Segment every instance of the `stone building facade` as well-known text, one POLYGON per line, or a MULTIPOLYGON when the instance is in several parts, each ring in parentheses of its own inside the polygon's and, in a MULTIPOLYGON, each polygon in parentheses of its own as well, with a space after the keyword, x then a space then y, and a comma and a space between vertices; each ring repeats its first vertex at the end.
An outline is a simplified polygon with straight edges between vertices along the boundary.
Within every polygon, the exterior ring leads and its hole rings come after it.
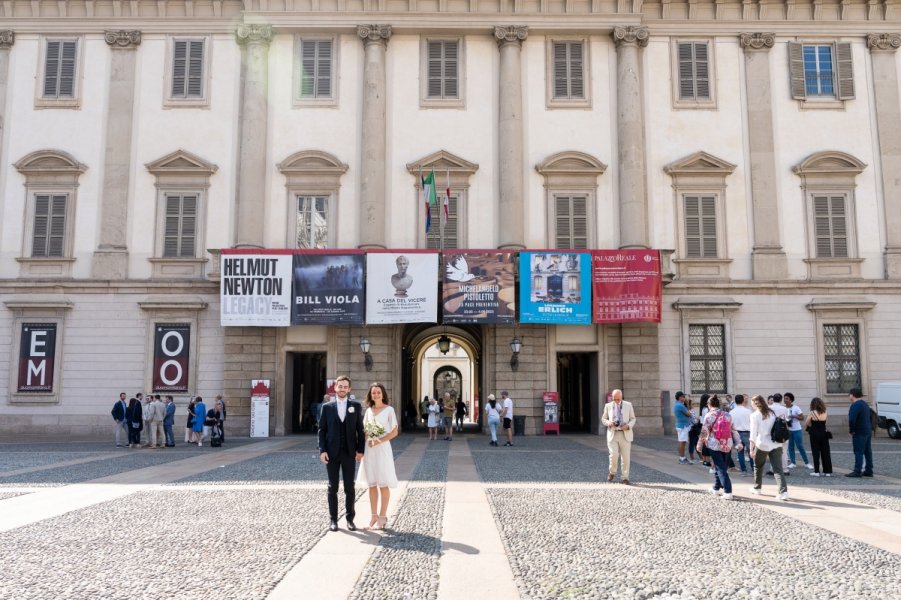
POLYGON ((901 379, 901 178, 901 104, 898 91, 901 14, 891 2, 863 1, 378 0, 4 0, 0 5, 0 353, 9 367, 0 371, 0 432, 98 434, 109 430, 108 410, 120 391, 149 391, 154 381, 155 332, 163 325, 188 327, 187 381, 178 415, 190 394, 226 396, 232 434, 248 432, 251 378, 273 381, 271 431, 278 435, 304 430, 305 408, 330 377, 348 372, 360 393, 367 381, 383 381, 401 410, 434 387, 417 374, 424 351, 446 333, 472 360, 477 396, 508 389, 531 434, 540 429, 543 391, 561 391, 566 429, 597 432, 599 408, 609 390, 620 386, 636 405, 640 432, 661 433, 675 390, 744 393, 794 392, 803 403, 819 395, 843 413, 848 387, 901 379), (220 248, 423 248, 437 243, 425 231, 418 173, 433 169, 454 195, 447 244, 463 248, 660 248, 665 259, 663 315, 660 325, 568 326, 311 326, 285 329, 219 326, 218 259, 220 248), (517 371, 511 366, 510 341, 523 341, 517 371), (40 389, 22 389, 28 375, 46 377, 40 389), (371 341, 369 371, 358 342, 371 341))

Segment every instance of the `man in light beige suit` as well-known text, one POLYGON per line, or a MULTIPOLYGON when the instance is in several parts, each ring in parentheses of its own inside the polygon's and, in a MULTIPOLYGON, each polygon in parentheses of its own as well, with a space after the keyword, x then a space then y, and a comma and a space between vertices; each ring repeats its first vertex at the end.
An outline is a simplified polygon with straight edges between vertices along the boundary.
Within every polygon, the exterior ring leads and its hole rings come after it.
POLYGON ((621 457, 621 480, 623 484, 629 485, 630 454, 633 437, 633 429, 635 422, 635 414, 631 403, 623 400, 622 390, 617 389, 612 392, 613 401, 605 405, 602 418, 602 423, 607 429, 607 440, 609 455, 609 472, 607 482, 613 482, 619 460, 621 457))

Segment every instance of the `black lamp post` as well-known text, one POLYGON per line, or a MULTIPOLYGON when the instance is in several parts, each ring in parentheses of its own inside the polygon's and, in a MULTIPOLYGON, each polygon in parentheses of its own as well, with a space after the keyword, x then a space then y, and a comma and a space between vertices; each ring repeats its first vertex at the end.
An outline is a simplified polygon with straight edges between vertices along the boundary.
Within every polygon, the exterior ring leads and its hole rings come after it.
POLYGON ((360 348, 364 355, 364 364, 366 371, 371 371, 373 364, 373 360, 369 352, 371 347, 371 344, 367 337, 364 336, 360 338, 360 348))
POLYGON ((512 355, 510 361, 510 366, 513 371, 518 371, 519 361, 518 356, 522 349, 522 342, 517 336, 514 337, 510 344, 512 355))
POLYGON ((444 332, 439 338, 437 343, 440 352, 446 355, 450 348, 451 340, 444 332))

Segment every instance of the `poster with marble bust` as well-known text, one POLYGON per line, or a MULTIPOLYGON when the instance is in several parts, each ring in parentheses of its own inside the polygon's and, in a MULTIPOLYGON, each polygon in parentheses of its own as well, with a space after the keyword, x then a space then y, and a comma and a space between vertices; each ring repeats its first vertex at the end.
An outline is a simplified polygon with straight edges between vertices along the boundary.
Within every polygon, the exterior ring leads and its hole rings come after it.
POLYGON ((369 250, 366 256, 366 324, 425 323, 435 323, 437 319, 438 275, 438 253, 433 251, 413 250, 390 250, 382 252, 369 250))

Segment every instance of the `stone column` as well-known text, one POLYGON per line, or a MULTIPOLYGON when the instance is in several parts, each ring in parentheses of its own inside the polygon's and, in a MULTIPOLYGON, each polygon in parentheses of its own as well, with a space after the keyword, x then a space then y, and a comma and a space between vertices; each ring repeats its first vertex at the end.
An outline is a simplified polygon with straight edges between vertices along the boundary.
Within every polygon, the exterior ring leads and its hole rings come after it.
POLYGON ((15 33, 11 30, 0 30, 0 147, 2 147, 3 135, 5 128, 5 112, 8 84, 8 75, 10 50, 15 40, 15 33))
POLYGON ((769 50, 775 45, 774 33, 743 33, 740 37, 740 45, 744 49, 750 162, 753 228, 752 270, 754 279, 763 280, 778 280, 787 278, 787 260, 781 244, 781 237, 777 185, 778 179, 774 148, 773 104, 772 100, 769 50))
POLYGON ((361 141, 362 151, 361 164, 359 242, 359 248, 386 248, 386 151, 387 147, 386 116, 386 57, 387 45, 392 33, 391 27, 386 25, 360 25, 357 32, 364 45, 364 58, 361 141))
POLYGON ((237 171, 236 228, 235 247, 264 247, 264 225, 266 190, 266 167, 268 120, 268 52, 273 33, 270 25, 239 25, 236 30, 236 40, 242 49, 241 102, 239 122, 239 147, 237 171))
POLYGON ((135 90, 136 50, 141 42, 141 31, 105 31, 105 40, 111 49, 111 58, 106 121, 106 137, 103 179, 100 201, 100 223, 97 248, 92 256, 92 277, 96 279, 118 280, 127 278, 128 257, 127 238, 127 223, 131 165, 132 130, 135 90))
POLYGON ((885 265, 885 274, 888 279, 901 279, 901 180, 898 176, 901 171, 901 102, 898 89, 898 69, 896 61, 896 51, 901 45, 901 35, 894 33, 887 34, 868 34, 867 43, 872 55, 876 114, 881 160, 881 170, 886 232, 885 265))
POLYGON ((500 52, 499 77, 499 121, 498 125, 499 173, 499 248, 516 250, 524 248, 524 174, 521 47, 528 34, 528 28, 524 26, 498 26, 493 30, 500 52))
POLYGON ((647 46, 649 38, 648 27, 632 26, 624 27, 616 26, 612 32, 617 51, 617 123, 620 248, 649 248, 649 239, 643 111, 641 83, 641 59, 639 49, 647 46))

